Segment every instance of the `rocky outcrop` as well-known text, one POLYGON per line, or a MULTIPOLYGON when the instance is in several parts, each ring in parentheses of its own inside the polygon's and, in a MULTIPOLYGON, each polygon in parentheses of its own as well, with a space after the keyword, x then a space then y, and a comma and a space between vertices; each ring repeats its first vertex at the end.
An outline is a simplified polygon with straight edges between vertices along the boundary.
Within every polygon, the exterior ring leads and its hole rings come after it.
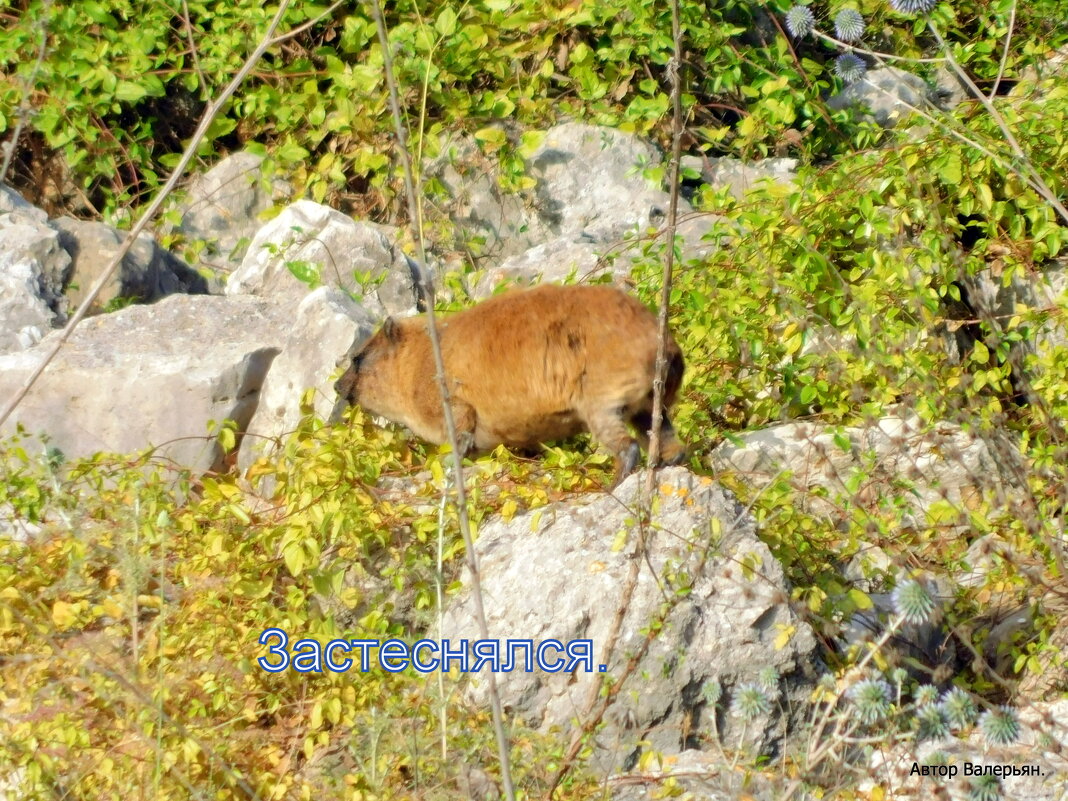
MULTIPOLYGON (((745 746, 764 753, 781 743, 782 734, 805 694, 799 677, 813 666, 816 645, 811 632, 791 611, 782 568, 756 536, 754 521, 731 496, 707 478, 699 478, 680 467, 661 471, 646 532, 648 549, 631 599, 620 597, 633 561, 629 554, 638 531, 638 497, 645 475, 633 474, 612 493, 516 516, 509 523, 496 518, 482 528, 476 545, 490 638, 548 640, 591 639, 595 672, 525 672, 521 669, 496 675, 505 708, 537 728, 571 731, 603 679, 596 666, 604 662, 609 675, 623 682, 594 741, 596 763, 607 772, 631 765, 643 747, 674 755, 695 744, 699 733, 717 732, 726 747, 745 746), (744 724, 727 710, 742 686, 762 682, 769 701, 766 709, 744 724), (617 648, 609 655, 604 650, 620 605, 626 607, 617 648), (717 683, 725 691, 718 707, 705 691, 717 683), (669 607, 653 638, 645 634, 663 613, 665 601, 669 607), (627 668, 630 658, 638 659, 631 672, 627 668)), ((444 613, 444 638, 479 640, 469 592, 454 598, 444 613)), ((480 702, 486 699, 486 680, 473 673, 472 694, 480 702)))
POLYGON ((891 750, 879 748, 871 756, 869 769, 871 778, 862 782, 857 790, 864 794, 879 785, 895 788, 894 799, 939 796, 955 799, 976 798, 983 794, 976 789, 976 777, 964 776, 964 763, 970 763, 976 769, 1008 771, 996 784, 998 792, 996 797, 1008 801, 1062 801, 1068 780, 1068 700, 1049 704, 1036 704, 1019 712, 1021 737, 1013 744, 993 746, 985 742, 981 730, 975 729, 964 738, 948 737, 901 745, 891 750), (944 764, 957 767, 954 777, 924 777, 912 769, 914 765, 944 764))
POLYGON ((873 510, 880 504, 901 503, 908 511, 904 524, 923 528, 932 509, 941 525, 953 525, 959 521, 947 518, 948 510, 959 510, 964 516, 960 524, 967 526, 966 511, 1003 486, 998 466, 986 442, 948 422, 927 427, 915 416, 887 417, 868 425, 836 429, 811 423, 788 423, 740 435, 714 449, 710 463, 714 470, 736 471, 755 487, 763 487, 783 476, 806 500, 808 512, 830 517, 849 517, 857 507, 873 510))
POLYGON ((733 197, 739 200, 760 182, 767 180, 777 184, 790 185, 796 180, 797 159, 789 158, 770 158, 752 162, 744 162, 739 159, 727 157, 710 158, 696 157, 684 157, 682 161, 684 167, 688 167, 699 173, 702 181, 715 188, 727 187, 733 197))
MULTIPOLYGON (((151 236, 143 233, 136 240, 95 300, 92 309, 99 312, 116 300, 151 302, 174 293, 206 293, 207 282, 178 257, 161 248, 151 236)), ((70 256, 71 266, 67 281, 66 299, 72 308, 79 306, 120 248, 126 233, 101 223, 64 217, 53 220, 51 224, 59 233, 59 241, 70 256)))
POLYGON ((263 223, 259 217, 276 203, 292 194, 292 189, 286 182, 264 176, 262 156, 245 150, 225 157, 209 170, 190 181, 184 201, 179 209, 180 221, 178 229, 189 242, 205 242, 207 247, 200 255, 200 264, 227 276, 240 265, 252 238, 263 223))
MULTIPOLYGON (((132 307, 83 321, 4 426, 4 433, 11 434, 19 423, 31 434, 46 433, 49 444, 70 458, 101 452, 130 453, 155 445, 155 454, 176 465, 199 471, 224 468, 224 454, 209 432, 209 421, 234 420, 243 431, 255 411, 262 383, 292 324, 291 314, 267 300, 248 298, 174 295, 154 305, 132 307)), ((51 347, 48 339, 29 350, 0 357, 0 397, 11 397, 51 347)))
POLYGON ((404 255, 377 226, 366 222, 358 222, 335 210, 311 201, 301 200, 286 208, 282 213, 258 230, 241 265, 225 285, 227 295, 247 294, 270 298, 294 311, 314 286, 323 285, 342 289, 361 296, 367 309, 376 316, 411 313, 416 307, 414 276, 404 255))
POLYGON ((828 99, 828 106, 833 109, 856 108, 859 114, 885 128, 894 128, 915 110, 928 108, 932 102, 931 88, 920 77, 895 67, 883 67, 867 72, 862 79, 845 87, 842 91, 828 99))
POLYGON ((0 352, 21 350, 31 347, 47 334, 53 326, 65 319, 66 303, 62 292, 70 267, 70 258, 60 243, 59 235, 35 214, 13 199, 19 197, 5 189, 7 202, 15 211, 0 214, 0 352))
MULTIPOLYGON (((471 236, 481 236, 488 244, 486 258, 480 260, 487 272, 472 290, 477 297, 486 297, 502 282, 560 281, 572 274, 583 280, 607 274, 627 278, 645 242, 640 240, 665 222, 669 207, 669 194, 642 175, 642 169, 659 167, 663 157, 654 144, 640 137, 613 129, 579 123, 565 123, 549 129, 527 161, 527 175, 535 181, 526 204, 489 187, 485 171, 463 170, 453 165, 444 184, 453 198, 453 221, 471 236), (513 242, 503 242, 505 232, 511 230, 500 221, 507 219, 520 232, 513 242), (518 205, 517 214, 509 214, 510 207, 518 205)), ((699 215, 680 226, 684 258, 693 258, 712 246, 701 238, 711 227, 711 218, 699 215)), ((680 198, 679 216, 693 213, 691 206, 680 198)))
POLYGON ((375 322, 372 316, 339 290, 322 286, 307 296, 298 307, 281 352, 274 361, 262 389, 258 406, 241 446, 238 468, 244 472, 258 458, 275 453, 285 436, 294 430, 302 415, 301 402, 306 392, 312 389, 311 409, 318 418, 326 420, 334 416, 337 399, 333 386, 338 368, 348 363, 354 353, 373 334, 375 322))

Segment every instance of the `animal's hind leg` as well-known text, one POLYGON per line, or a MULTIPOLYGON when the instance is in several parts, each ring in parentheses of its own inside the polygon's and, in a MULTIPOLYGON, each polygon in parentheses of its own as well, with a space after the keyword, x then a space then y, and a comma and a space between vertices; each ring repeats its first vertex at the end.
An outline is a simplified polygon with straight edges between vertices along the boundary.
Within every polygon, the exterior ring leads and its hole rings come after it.
POLYGON ((463 457, 470 453, 475 447, 477 420, 475 409, 464 401, 453 398, 451 402, 451 409, 457 437, 457 443, 459 450, 459 457, 463 457))
POLYGON ((631 435, 624 420, 622 410, 617 406, 612 407, 599 407, 585 414, 584 419, 593 437, 612 451, 615 456, 616 467, 613 486, 617 484, 626 476, 636 469, 640 456, 640 449, 638 443, 631 435))
MULTIPOLYGON (((677 465, 686 461, 687 453, 685 445, 679 440, 668 415, 665 411, 662 415, 660 434, 660 464, 677 465)), ((652 427, 652 416, 650 411, 642 410, 632 416, 631 420, 643 449, 648 451, 649 445, 649 433, 652 427)))

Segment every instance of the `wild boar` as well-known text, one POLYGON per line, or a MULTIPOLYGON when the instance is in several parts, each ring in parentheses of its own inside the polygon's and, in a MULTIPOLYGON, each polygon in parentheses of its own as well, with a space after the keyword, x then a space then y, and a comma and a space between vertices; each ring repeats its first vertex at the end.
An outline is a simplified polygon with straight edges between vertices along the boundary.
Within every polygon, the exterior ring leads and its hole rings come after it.
MULTIPOLYGON (((523 449, 588 431, 616 456, 616 481, 636 469, 641 447, 648 449, 657 345, 657 320, 635 297, 606 285, 582 286, 543 285, 498 295, 464 311, 441 316, 437 321, 451 405, 461 451, 484 451, 500 445, 523 449)), ((396 320, 388 319, 356 355, 334 387, 340 399, 403 425, 424 440, 440 444, 447 438, 432 350, 425 316, 396 320)), ((678 440, 667 414, 676 398, 684 370, 683 353, 669 335, 661 439, 662 460, 673 465, 686 459, 686 447, 678 440)))

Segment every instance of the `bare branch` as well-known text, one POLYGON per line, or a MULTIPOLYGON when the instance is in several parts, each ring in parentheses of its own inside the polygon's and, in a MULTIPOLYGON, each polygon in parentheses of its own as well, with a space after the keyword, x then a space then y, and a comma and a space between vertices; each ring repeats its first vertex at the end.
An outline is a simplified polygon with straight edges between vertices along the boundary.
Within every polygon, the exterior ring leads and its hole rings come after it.
MULTIPOLYGON (((460 531, 465 544, 466 560, 471 576, 471 592, 481 639, 489 639, 489 634, 483 604, 479 568, 468 517, 462 462, 464 454, 459 446, 434 310, 435 293, 432 275, 424 267, 417 278, 426 301, 427 327, 434 359, 447 436, 453 455, 453 480, 460 531)), ((421 265, 427 265, 421 222, 420 209, 414 186, 414 173, 408 148, 407 133, 403 120, 392 65, 392 57, 384 20, 379 0, 372 0, 372 8, 383 57, 384 68, 400 158, 402 163, 411 226, 416 239, 421 265)), ((487 674, 493 723, 497 744, 503 790, 508 801, 515 800, 510 768, 509 742, 504 729, 503 711, 494 671, 487 674)))

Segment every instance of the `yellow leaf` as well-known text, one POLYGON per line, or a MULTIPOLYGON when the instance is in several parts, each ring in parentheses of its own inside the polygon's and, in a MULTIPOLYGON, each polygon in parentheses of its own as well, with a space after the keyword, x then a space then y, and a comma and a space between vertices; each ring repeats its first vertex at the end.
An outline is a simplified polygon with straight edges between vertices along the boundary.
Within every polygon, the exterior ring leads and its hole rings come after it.
POLYGON ((789 642, 796 631, 796 626, 791 626, 781 625, 773 643, 775 650, 782 650, 789 642))
POLYGON ((53 622, 59 629, 64 630, 75 624, 76 618, 73 605, 63 601, 56 601, 53 605, 51 615, 53 622))
POLYGON ((868 595, 862 591, 856 588, 852 588, 848 594, 850 599, 853 603, 857 610, 866 610, 872 608, 873 603, 868 595))

